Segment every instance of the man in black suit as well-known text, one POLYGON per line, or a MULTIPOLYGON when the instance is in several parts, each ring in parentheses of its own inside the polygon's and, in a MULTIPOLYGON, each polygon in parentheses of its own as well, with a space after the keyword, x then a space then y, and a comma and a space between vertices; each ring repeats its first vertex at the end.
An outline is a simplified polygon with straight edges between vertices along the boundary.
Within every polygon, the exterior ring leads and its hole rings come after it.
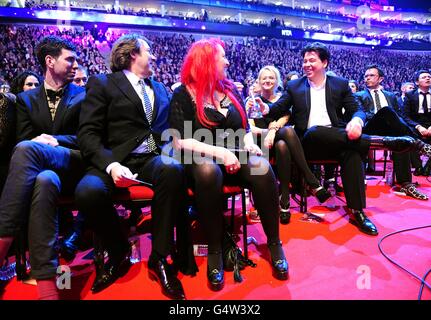
MULTIPOLYGON (((420 70, 415 73, 415 82, 418 88, 412 91, 406 92, 404 104, 404 111, 407 117, 409 118, 411 127, 418 133, 422 140, 426 141, 430 141, 431 137, 431 89, 430 91, 431 83, 431 72, 428 70, 420 70)), ((423 175, 427 176, 430 175, 431 169, 431 162, 429 159, 423 170, 423 175)))
POLYGON ((98 292, 111 284, 127 269, 128 247, 127 239, 121 232, 117 215, 112 205, 111 195, 116 187, 128 187, 131 183, 129 179, 137 178, 153 185, 154 195, 152 203, 152 249, 148 264, 150 277, 161 283, 163 294, 174 299, 184 299, 184 292, 181 284, 165 258, 174 251, 174 226, 177 222, 177 243, 178 255, 173 255, 174 263, 180 263, 179 268, 183 273, 194 274, 197 270, 191 247, 187 241, 186 190, 185 177, 182 166, 172 158, 161 154, 162 141, 161 133, 168 128, 168 110, 170 95, 162 84, 151 79, 151 61, 155 58, 150 52, 149 42, 137 35, 124 35, 114 44, 111 55, 111 67, 113 74, 91 77, 87 85, 87 95, 83 105, 78 136, 80 146, 84 157, 90 164, 87 174, 78 185, 76 192, 76 200, 81 211, 88 214, 96 232, 109 254, 109 261, 102 276, 97 278, 92 288, 93 292, 98 292))
MULTIPOLYGON (((414 138, 418 138, 417 134, 406 124, 410 121, 400 109, 395 94, 386 90, 381 89, 381 85, 384 79, 384 74, 382 69, 376 65, 371 65, 366 68, 364 77, 366 89, 355 94, 358 98, 362 105, 366 114, 366 118, 363 130, 363 134, 385 136, 410 136, 414 138)), ((410 160, 410 153, 393 153, 394 166, 396 181, 401 187, 400 191, 411 197, 421 200, 428 200, 428 196, 420 192, 412 182, 412 178, 410 160)))
MULTIPOLYGON (((339 160, 341 167, 341 175, 348 208, 350 209, 350 222, 357 226, 359 230, 370 235, 377 235, 378 231, 374 224, 370 221, 363 211, 366 200, 365 196, 364 173, 362 161, 371 145, 402 151, 414 148, 415 140, 408 137, 378 137, 362 136, 362 129, 366 116, 359 102, 353 95, 349 87, 347 79, 326 75, 326 70, 331 55, 323 43, 311 43, 302 50, 304 77, 289 82, 284 96, 271 106, 270 116, 277 117, 290 113, 297 133, 302 139, 304 150, 308 160, 330 159, 339 160)), ((265 113, 269 112, 268 107, 261 100, 257 99, 265 113)))
POLYGON ((0 261, 2 261, 13 238, 20 232, 24 232, 23 227, 28 221, 28 230, 31 270, 32 276, 37 280, 40 299, 58 299, 58 294, 55 282, 58 264, 55 246, 58 234, 57 201, 60 193, 67 190, 73 191, 84 171, 76 139, 81 103, 85 95, 85 90, 71 83, 75 75, 77 54, 75 46, 68 41, 52 36, 47 36, 36 47, 36 55, 44 71, 45 80, 43 85, 17 95, 17 145, 12 156, 10 170, 0 200, 0 261))
MULTIPOLYGON (((420 155, 417 151, 414 151, 410 152, 410 158, 411 164, 415 169, 413 175, 417 176, 421 176, 425 175, 425 168, 423 168, 422 163, 422 159, 421 161, 420 155)), ((400 89, 401 94, 398 96, 397 101, 401 111, 405 114, 404 111, 404 103, 406 99, 406 93, 410 91, 415 90, 415 84, 412 82, 403 82, 400 89)))
POLYGON ((406 93, 415 89, 415 86, 413 82, 403 82, 401 86, 401 94, 402 95, 398 96, 397 101, 400 108, 402 108, 404 104, 405 98, 406 93))

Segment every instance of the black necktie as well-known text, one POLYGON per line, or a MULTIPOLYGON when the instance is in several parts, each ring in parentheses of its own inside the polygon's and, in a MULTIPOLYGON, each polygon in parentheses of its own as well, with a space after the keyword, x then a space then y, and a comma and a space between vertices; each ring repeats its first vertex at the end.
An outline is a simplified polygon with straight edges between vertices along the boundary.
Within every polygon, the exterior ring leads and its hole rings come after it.
POLYGON ((381 104, 378 92, 378 90, 374 90, 375 96, 376 112, 377 113, 381 108, 381 104))
POLYGON ((428 92, 420 92, 420 94, 422 94, 424 98, 422 104, 423 109, 424 113, 424 114, 428 114, 429 110, 428 111, 427 95, 430 93, 428 92))

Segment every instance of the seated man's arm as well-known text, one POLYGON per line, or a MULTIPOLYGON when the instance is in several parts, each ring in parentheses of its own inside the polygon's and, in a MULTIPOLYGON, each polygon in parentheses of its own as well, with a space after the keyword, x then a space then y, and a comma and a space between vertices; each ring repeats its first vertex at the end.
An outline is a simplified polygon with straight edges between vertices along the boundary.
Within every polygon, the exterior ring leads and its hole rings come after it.
POLYGON ((105 147, 103 143, 103 139, 106 129, 105 125, 106 121, 106 115, 109 103, 107 99, 108 94, 105 91, 106 89, 102 80, 97 77, 91 77, 88 82, 87 87, 87 93, 85 98, 82 102, 79 124, 78 135, 78 143, 83 157, 89 161, 95 167, 102 171, 105 171, 109 164, 116 162, 113 156, 112 150, 105 147))

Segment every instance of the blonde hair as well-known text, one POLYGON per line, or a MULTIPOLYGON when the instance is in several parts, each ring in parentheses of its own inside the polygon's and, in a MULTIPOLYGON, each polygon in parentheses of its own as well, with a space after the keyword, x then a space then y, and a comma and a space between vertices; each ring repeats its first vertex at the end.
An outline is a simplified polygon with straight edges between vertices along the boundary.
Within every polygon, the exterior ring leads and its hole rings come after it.
POLYGON ((258 76, 259 84, 263 72, 266 71, 274 72, 276 80, 275 85, 275 91, 282 89, 282 83, 281 76, 279 70, 275 67, 271 65, 267 65, 267 66, 262 67, 259 72, 258 76))

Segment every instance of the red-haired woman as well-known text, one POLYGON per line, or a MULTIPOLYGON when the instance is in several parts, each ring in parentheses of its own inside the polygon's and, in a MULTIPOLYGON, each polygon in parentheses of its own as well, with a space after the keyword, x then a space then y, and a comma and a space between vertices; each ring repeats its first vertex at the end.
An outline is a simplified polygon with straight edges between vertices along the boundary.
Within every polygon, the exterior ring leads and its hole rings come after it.
POLYGON ((171 101, 170 120, 171 128, 178 131, 174 143, 176 148, 194 156, 190 164, 185 164, 186 172, 195 190, 196 206, 208 240, 208 258, 207 273, 209 286, 213 291, 221 290, 224 285, 224 277, 222 251, 223 227, 223 200, 222 185, 227 184, 246 185, 253 193, 256 207, 260 215, 271 257, 273 276, 283 281, 288 278, 288 266, 279 237, 278 208, 278 193, 275 176, 267 160, 259 156, 263 153, 254 142, 249 127, 243 103, 233 83, 226 78, 226 71, 229 64, 225 56, 224 43, 217 39, 199 40, 191 46, 183 64, 181 76, 182 85, 175 90, 171 101), (237 154, 234 150, 246 150, 237 154), (249 156, 243 157, 246 152, 249 156))

